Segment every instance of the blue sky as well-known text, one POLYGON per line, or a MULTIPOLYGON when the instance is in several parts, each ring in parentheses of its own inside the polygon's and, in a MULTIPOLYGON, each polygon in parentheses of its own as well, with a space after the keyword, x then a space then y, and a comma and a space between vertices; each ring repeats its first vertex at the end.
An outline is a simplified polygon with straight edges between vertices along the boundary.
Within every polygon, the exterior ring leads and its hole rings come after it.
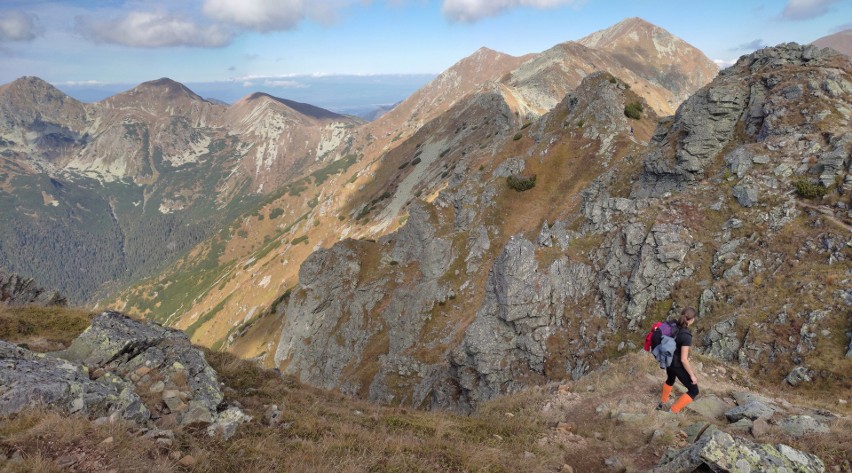
POLYGON ((266 86, 284 92, 277 95, 300 96, 319 78, 335 74, 354 76, 382 75, 387 81, 400 74, 421 74, 403 79, 407 85, 394 93, 404 94, 482 46, 516 55, 541 51, 558 43, 579 38, 635 15, 662 27, 702 50, 710 58, 724 64, 761 46, 790 41, 807 42, 852 26, 852 0, 703 1, 693 2, 659 0, 135 0, 0 0, 0 84, 25 75, 36 75, 67 90, 108 88, 167 76, 185 83, 217 83, 237 97, 266 86))

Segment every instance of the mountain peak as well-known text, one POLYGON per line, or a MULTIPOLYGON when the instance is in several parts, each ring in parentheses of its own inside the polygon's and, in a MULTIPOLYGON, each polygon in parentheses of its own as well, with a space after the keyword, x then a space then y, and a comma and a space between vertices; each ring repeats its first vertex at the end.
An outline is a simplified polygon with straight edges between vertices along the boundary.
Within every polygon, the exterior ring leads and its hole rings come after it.
POLYGON ((145 82, 142 83, 130 91, 138 93, 143 92, 151 92, 164 95, 166 99, 174 100, 179 97, 186 97, 193 100, 206 101, 183 84, 168 78, 164 77, 159 79, 145 82))
POLYGON ((256 92, 245 97, 239 101, 235 105, 242 103, 250 103, 265 100, 281 104, 303 115, 316 119, 329 119, 333 120, 346 118, 344 116, 316 106, 305 103, 298 102, 278 97, 262 92, 256 92))
POLYGON ((587 47, 595 49, 607 49, 611 44, 626 41, 641 41, 642 37, 650 35, 668 37, 682 41, 664 29, 645 20, 638 17, 631 17, 607 28, 593 33, 577 41, 587 47))
POLYGON ((661 84, 673 92, 677 103, 681 102, 696 90, 713 79, 718 72, 718 66, 708 58, 699 50, 666 30, 643 19, 634 17, 622 21, 608 28, 591 34, 579 40, 579 43, 589 48, 610 53, 626 66, 638 74, 654 82, 661 84))
POLYGON ((53 95, 65 95, 62 92, 51 84, 36 76, 23 76, 7 84, 0 87, 0 91, 4 90, 27 91, 41 95, 46 93, 53 95))

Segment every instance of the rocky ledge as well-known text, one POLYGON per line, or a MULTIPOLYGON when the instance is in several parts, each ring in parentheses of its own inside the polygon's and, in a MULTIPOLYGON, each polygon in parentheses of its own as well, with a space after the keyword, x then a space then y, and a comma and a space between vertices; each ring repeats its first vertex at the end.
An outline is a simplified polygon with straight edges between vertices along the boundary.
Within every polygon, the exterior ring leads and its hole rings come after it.
POLYGON ((61 295, 57 291, 47 290, 39 287, 33 279, 22 277, 17 274, 11 273, 0 269, 0 304, 13 306, 36 305, 48 306, 53 305, 58 305, 62 306, 67 305, 67 299, 61 295))
POLYGON ((184 332, 165 328, 155 324, 136 321, 120 313, 107 311, 94 318, 91 326, 76 339, 67 350, 41 355, 0 340, 0 416, 14 414, 28 407, 47 405, 65 412, 81 414, 91 418, 106 417, 113 419, 120 417, 141 425, 152 424, 164 429, 191 424, 206 424, 211 435, 220 432, 229 437, 238 424, 249 419, 238 408, 226 406, 216 373, 206 361, 202 351, 192 345, 184 332))

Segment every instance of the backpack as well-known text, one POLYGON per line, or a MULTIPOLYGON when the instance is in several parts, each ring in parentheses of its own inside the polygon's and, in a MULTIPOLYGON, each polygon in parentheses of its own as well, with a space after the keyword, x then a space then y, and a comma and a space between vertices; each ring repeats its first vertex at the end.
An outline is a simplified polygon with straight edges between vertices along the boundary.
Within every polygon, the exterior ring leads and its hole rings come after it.
POLYGON ((661 335, 664 335, 672 337, 677 334, 677 327, 676 323, 670 322, 657 322, 653 324, 651 331, 646 334, 644 341, 644 350, 649 352, 659 344, 661 340, 661 335), (655 334, 657 335, 655 340, 655 334))
POLYGON ((658 322, 653 325, 651 331, 646 335, 644 349, 653 352, 655 357, 660 363, 661 368, 665 368, 669 366, 672 360, 673 353, 676 348, 676 338, 679 328, 676 322, 672 321, 658 322), (666 343, 670 353, 666 353, 666 351, 658 352, 654 351, 660 344, 666 342, 667 338, 671 341, 666 343))

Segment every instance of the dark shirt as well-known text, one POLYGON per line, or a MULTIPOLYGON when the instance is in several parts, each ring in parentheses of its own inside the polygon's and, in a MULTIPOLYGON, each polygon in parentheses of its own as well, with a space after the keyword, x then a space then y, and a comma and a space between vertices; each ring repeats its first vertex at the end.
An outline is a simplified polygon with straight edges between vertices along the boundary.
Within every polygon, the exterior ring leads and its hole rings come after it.
POLYGON ((676 343, 676 348, 673 354, 673 359, 671 365, 673 367, 682 367, 683 365, 681 361, 681 347, 685 346, 690 348, 692 341, 692 335, 687 327, 680 327, 675 339, 676 343))

